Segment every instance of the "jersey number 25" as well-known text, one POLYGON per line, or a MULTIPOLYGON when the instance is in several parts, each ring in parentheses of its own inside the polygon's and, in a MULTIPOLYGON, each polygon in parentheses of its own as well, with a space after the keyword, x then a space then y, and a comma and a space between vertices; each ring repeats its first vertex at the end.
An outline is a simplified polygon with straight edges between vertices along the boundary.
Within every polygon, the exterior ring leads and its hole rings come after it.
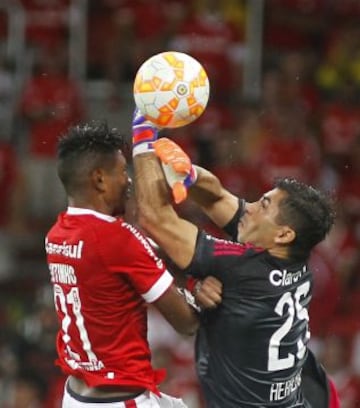
POLYGON ((304 338, 299 338, 297 342, 297 349, 296 356, 292 353, 288 353, 287 357, 280 358, 280 354, 281 342, 290 331, 294 323, 295 319, 304 320, 308 323, 309 319, 308 310, 301 305, 300 300, 302 297, 306 297, 310 289, 310 282, 308 281, 299 286, 296 290, 294 294, 287 292, 282 295, 275 307, 275 311, 279 316, 283 316, 286 311, 288 316, 284 323, 274 332, 270 339, 268 353, 268 371, 275 371, 287 369, 293 367, 295 364, 295 358, 300 359, 304 357, 306 349, 305 345, 310 337, 310 333, 308 329, 308 324, 306 324, 306 332, 304 338))

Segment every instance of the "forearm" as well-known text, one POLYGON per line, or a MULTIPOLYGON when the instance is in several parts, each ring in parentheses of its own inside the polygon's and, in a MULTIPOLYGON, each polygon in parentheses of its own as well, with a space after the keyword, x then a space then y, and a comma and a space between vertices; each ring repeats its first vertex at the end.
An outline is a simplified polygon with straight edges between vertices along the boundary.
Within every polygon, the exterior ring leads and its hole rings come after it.
POLYGON ((138 215, 140 224, 147 229, 150 233, 154 232, 156 236, 156 225, 162 224, 164 218, 169 211, 171 216, 174 211, 170 204, 168 188, 162 174, 162 171, 156 158, 153 153, 146 153, 134 157, 134 175, 136 199, 138 210, 138 215))
POLYGON ((198 328, 199 322, 198 311, 193 306, 195 305, 189 305, 186 299, 173 284, 158 300, 154 302, 154 305, 160 312, 174 329, 181 334, 190 335, 194 334, 198 328))
POLYGON ((197 173, 197 181, 189 189, 189 195, 190 199, 200 206, 201 209, 220 227, 222 227, 228 223, 235 213, 238 207, 238 198, 225 189, 218 178, 211 172, 199 166, 195 166, 197 173))
POLYGON ((164 251, 177 266, 182 269, 187 267, 190 263, 194 253, 197 234, 197 227, 189 222, 180 218, 172 206, 169 193, 168 187, 158 160, 154 153, 137 154, 134 158, 135 182, 135 188, 138 211, 138 222, 164 251))
POLYGON ((197 178, 195 183, 189 189, 189 195, 192 200, 198 204, 205 207, 214 203, 222 199, 226 193, 220 181, 214 174, 207 170, 199 166, 194 165, 197 173, 197 178))

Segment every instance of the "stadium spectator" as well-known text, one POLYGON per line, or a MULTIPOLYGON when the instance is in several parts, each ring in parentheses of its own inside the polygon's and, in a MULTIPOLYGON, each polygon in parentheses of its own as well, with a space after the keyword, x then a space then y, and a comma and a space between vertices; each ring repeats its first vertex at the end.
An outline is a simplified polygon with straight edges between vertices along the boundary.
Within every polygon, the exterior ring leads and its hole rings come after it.
POLYGON ((0 136, 0 200, 0 280, 7 279, 16 272, 16 263, 17 245, 16 240, 27 233, 26 218, 24 207, 25 198, 23 193, 24 185, 24 180, 18 155, 12 144, 7 140, 1 140, 0 136))
POLYGON ((8 16, 4 10, 0 9, 0 42, 2 42, 7 38, 8 30, 8 16))
POLYGON ((341 408, 357 408, 360 398, 360 380, 351 369, 351 365, 349 363, 349 359, 351 355, 352 343, 350 339, 344 336, 333 333, 325 337, 320 358, 323 365, 327 367, 327 370, 337 387, 340 400, 341 408))
POLYGON ((321 166, 321 160, 320 151, 318 145, 310 133, 310 129, 302 112, 291 107, 280 106, 273 111, 271 116, 264 118, 264 128, 265 136, 257 155, 254 159, 259 167, 261 165, 262 178, 265 185, 270 186, 273 179, 277 177, 294 177, 304 182, 317 185, 320 176, 321 166))
POLYGON ((358 239, 360 238, 360 160, 359 162, 360 154, 360 127, 353 137, 353 139, 349 145, 343 167, 339 168, 337 173, 338 177, 337 183, 335 186, 338 196, 341 197, 344 214, 348 222, 354 229, 358 239))
POLYGON ((25 12, 25 33, 27 45, 36 49, 56 47, 66 39, 68 34, 69 14, 69 7, 72 0, 20 0, 20 2, 24 8, 25 12))
POLYGON ((356 87, 353 81, 347 81, 339 90, 331 100, 324 102, 319 117, 319 123, 320 133, 319 137, 324 159, 336 172, 342 172, 347 165, 352 145, 358 137, 360 130, 360 121, 359 117, 360 109, 356 87))
POLYGON ((242 66, 244 55, 244 32, 230 21, 226 20, 222 8, 223 4, 213 0, 205 0, 200 2, 194 2, 194 13, 190 15, 188 19, 185 19, 169 42, 169 47, 174 50, 187 53, 199 60, 206 70, 212 85, 212 92, 213 98, 217 99, 220 103, 227 104, 231 100, 241 97, 236 93, 236 89, 240 89, 242 66))
POLYGON ((66 52, 64 47, 57 47, 50 49, 43 49, 34 69, 34 74, 24 85, 20 99, 20 118, 24 120, 26 125, 27 140, 22 142, 25 146, 24 172, 26 176, 27 198, 26 206, 28 211, 27 215, 31 226, 40 229, 47 228, 54 219, 58 211, 62 209, 66 200, 62 187, 57 178, 55 170, 55 163, 56 147, 59 137, 73 124, 83 121, 86 115, 86 110, 82 90, 79 83, 68 77, 66 52))
MULTIPOLYGON (((331 100, 346 86, 347 82, 353 83, 358 91, 360 84, 360 75, 359 62, 360 54, 359 27, 357 21, 349 19, 343 22, 331 30, 323 47, 322 56, 323 56, 315 70, 315 77, 316 83, 324 98, 331 100)), ((337 17, 334 9, 335 19, 337 17)))
POLYGON ((266 54, 292 52, 295 50, 302 52, 310 49, 314 50, 321 45, 322 38, 327 27, 328 19, 325 18, 330 10, 325 0, 311 0, 307 1, 297 0, 275 0, 265 4, 265 12, 266 16, 264 24, 264 41, 266 54))
POLYGON ((168 40, 176 30, 187 14, 188 2, 179 0, 173 0, 165 3, 159 0, 140 0, 135 2, 127 0, 105 0, 101 2, 95 1, 89 1, 88 36, 88 78, 93 79, 106 79, 110 85, 107 99, 109 108, 117 108, 122 104, 121 84, 125 81, 131 81, 137 69, 146 59, 155 54, 164 51, 168 46, 168 40), (143 24, 144 19, 152 23, 143 24))
POLYGON ((15 98, 13 90, 15 86, 14 71, 12 65, 9 60, 6 56, 5 50, 0 49, 0 121, 2 133, 4 135, 8 135, 10 141, 11 132, 13 124, 12 122, 13 118, 14 102, 15 98))

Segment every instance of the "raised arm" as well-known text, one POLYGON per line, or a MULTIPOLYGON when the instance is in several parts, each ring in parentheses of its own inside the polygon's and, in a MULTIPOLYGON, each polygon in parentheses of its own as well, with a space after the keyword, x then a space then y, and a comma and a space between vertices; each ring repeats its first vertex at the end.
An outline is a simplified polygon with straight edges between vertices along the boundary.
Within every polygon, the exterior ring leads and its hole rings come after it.
POLYGON ((189 265, 193 257, 195 249, 198 229, 195 225, 179 217, 171 204, 168 187, 159 161, 154 152, 153 143, 157 137, 157 130, 146 123, 142 117, 135 117, 133 125, 133 160, 135 175, 134 179, 135 185, 136 198, 138 209, 138 221, 140 225, 149 235, 162 249, 179 268, 184 269, 189 265))
POLYGON ((189 196, 215 224, 221 228, 225 226, 233 217, 238 208, 238 198, 223 187, 220 181, 214 174, 207 170, 197 166, 193 166, 196 168, 197 176, 196 182, 188 189, 189 196))
POLYGON ((211 172, 199 166, 192 165, 191 161, 187 154, 172 140, 166 138, 162 138, 154 143, 155 151, 161 162, 168 183, 172 188, 175 202, 179 203, 189 196, 216 225, 222 228, 232 219, 238 208, 239 203, 238 198, 225 189, 218 178, 211 172))

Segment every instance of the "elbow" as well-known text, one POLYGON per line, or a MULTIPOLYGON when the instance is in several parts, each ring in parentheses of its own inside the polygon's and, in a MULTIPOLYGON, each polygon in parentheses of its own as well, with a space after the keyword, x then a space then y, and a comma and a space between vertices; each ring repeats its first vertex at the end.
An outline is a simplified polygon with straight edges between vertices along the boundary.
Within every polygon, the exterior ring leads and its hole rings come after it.
POLYGON ((199 326, 199 325, 198 321, 196 324, 194 324, 189 328, 188 329, 184 334, 185 335, 191 336, 195 335, 198 330, 199 326))
POLYGON ((185 324, 175 327, 175 330, 180 334, 187 336, 191 336, 195 335, 199 327, 199 323, 198 318, 194 316, 194 321, 190 322, 188 322, 185 324))

